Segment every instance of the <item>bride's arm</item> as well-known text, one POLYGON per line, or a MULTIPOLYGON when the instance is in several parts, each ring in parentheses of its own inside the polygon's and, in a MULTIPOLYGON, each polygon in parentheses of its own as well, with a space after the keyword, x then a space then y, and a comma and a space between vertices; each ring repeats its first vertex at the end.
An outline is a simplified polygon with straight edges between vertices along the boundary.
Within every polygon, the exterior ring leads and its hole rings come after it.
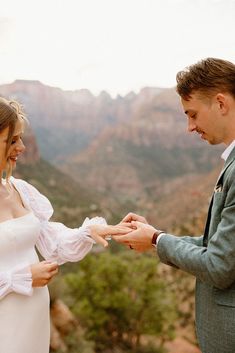
POLYGON ((106 221, 100 217, 95 217, 89 220, 88 217, 80 227, 72 229, 67 227, 63 224, 58 222, 51 222, 50 219, 53 213, 53 209, 49 200, 34 187, 25 181, 18 179, 14 179, 13 182, 20 193, 23 200, 33 212, 40 222, 40 230, 38 239, 36 245, 39 251, 46 260, 55 261, 59 264, 62 264, 69 261, 72 262, 78 261, 85 257, 87 253, 91 250, 92 246, 96 242, 92 237, 90 226, 99 225, 106 225, 106 221))
POLYGON ((105 238, 110 235, 124 234, 132 230, 124 224, 114 226, 110 225, 107 225, 105 219, 101 217, 95 217, 90 219, 86 218, 81 227, 72 229, 67 227, 62 223, 46 221, 42 221, 41 224, 40 234, 37 243, 37 247, 38 249, 45 259, 49 259, 51 261, 55 261, 60 265, 66 262, 75 262, 79 261, 85 257, 95 243, 99 243, 105 247, 109 244, 105 238))
POLYGON ((12 292, 15 292, 20 294, 29 296, 32 295, 33 290, 32 287, 32 275, 30 267, 30 265, 26 264, 21 264, 9 270, 2 272, 0 272, 0 299, 2 299, 8 294, 12 292))
POLYGON ((0 273, 0 299, 2 299, 8 294, 12 292, 28 296, 31 296, 33 292, 33 287, 42 287, 48 284, 53 277, 58 273, 58 264, 44 261, 33 264, 29 264, 23 263, 18 265, 13 268, 0 273))
POLYGON ((36 189, 36 188, 24 181, 19 179, 12 179, 15 185, 25 203, 33 212, 40 222, 40 230, 38 239, 36 245, 39 251, 46 260, 55 261, 60 265, 66 262, 74 262, 79 261, 85 257, 87 253, 91 250, 94 243, 100 243, 104 246, 108 245, 105 237, 108 235, 125 234, 131 230, 123 224, 115 226, 108 226, 104 218, 100 217, 95 217, 91 219, 86 218, 81 227, 70 229, 63 224, 58 222, 51 222, 50 219, 53 213, 53 209, 49 200, 36 189))
MULTIPOLYGON (((67 227, 62 223, 46 221, 41 221, 41 225, 39 237, 36 245, 38 249, 44 258, 53 261, 57 261, 60 265, 66 262, 74 262, 79 261, 84 258, 91 249, 95 242, 91 236, 89 225, 89 221, 91 222, 94 220, 92 219, 88 221, 86 220, 81 227, 72 229, 67 227)), ((104 220, 97 217, 97 222, 104 222, 104 220)))

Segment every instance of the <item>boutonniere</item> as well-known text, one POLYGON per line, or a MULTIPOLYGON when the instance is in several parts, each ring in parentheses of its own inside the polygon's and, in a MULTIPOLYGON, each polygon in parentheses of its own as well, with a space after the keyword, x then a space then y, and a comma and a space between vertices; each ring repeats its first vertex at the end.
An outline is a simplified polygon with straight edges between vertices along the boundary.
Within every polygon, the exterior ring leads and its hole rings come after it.
POLYGON ((222 191, 222 189, 223 185, 221 184, 217 185, 216 185, 214 189, 214 192, 217 193, 222 191))

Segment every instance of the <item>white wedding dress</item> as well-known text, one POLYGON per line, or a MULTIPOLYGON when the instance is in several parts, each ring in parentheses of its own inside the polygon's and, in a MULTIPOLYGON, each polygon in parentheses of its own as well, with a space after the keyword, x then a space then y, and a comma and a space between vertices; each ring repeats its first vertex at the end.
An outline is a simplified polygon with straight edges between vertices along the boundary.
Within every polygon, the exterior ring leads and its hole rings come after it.
POLYGON ((12 177, 11 182, 20 194, 23 203, 28 212, 23 216, 2 222, 0 222, 0 353, 49 353, 50 328, 49 313, 49 295, 47 287, 32 288, 32 280, 29 266, 39 261, 35 248, 35 246, 46 260, 57 261, 60 265, 67 261, 79 261, 90 251, 94 243, 93 239, 89 236, 89 230, 86 225, 98 223, 105 224, 105 219, 98 217, 89 220, 87 218, 81 227, 73 229, 68 228, 61 223, 51 222, 49 220, 53 212, 51 205, 47 198, 42 195, 31 185, 21 180, 12 177))

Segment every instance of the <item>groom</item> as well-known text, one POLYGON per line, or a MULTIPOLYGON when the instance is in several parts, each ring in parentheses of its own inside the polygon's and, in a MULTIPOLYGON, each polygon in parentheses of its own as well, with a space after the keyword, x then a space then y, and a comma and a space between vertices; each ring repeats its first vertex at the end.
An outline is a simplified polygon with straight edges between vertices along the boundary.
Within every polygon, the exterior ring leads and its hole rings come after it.
POLYGON ((214 189, 209 208, 204 234, 199 237, 178 237, 159 230, 148 224, 144 217, 131 213, 126 216, 123 221, 131 222, 136 230, 126 235, 114 237, 117 242, 129 245, 131 249, 142 251, 147 250, 154 246, 160 259, 164 263, 178 268, 196 276, 196 329, 200 347, 203 353, 235 353, 235 347, 235 65, 228 61, 212 58, 208 58, 191 66, 177 74, 177 91, 181 98, 181 102, 188 121, 188 131, 198 133, 202 139, 213 145, 224 143, 226 148, 222 156, 225 162, 223 169, 219 176, 214 189))

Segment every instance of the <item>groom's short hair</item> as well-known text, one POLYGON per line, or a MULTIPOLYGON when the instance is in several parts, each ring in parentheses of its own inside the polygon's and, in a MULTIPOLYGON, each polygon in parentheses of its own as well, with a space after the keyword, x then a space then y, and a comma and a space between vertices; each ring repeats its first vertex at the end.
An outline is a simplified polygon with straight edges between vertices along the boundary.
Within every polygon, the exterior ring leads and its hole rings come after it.
POLYGON ((235 65, 231 62, 225 60, 214 58, 207 58, 188 67, 184 70, 177 73, 176 78, 177 83, 176 90, 179 95, 185 100, 190 100, 191 94, 197 92, 203 97, 208 97, 209 98, 215 94, 220 92, 223 93, 230 93, 235 99, 235 65))

